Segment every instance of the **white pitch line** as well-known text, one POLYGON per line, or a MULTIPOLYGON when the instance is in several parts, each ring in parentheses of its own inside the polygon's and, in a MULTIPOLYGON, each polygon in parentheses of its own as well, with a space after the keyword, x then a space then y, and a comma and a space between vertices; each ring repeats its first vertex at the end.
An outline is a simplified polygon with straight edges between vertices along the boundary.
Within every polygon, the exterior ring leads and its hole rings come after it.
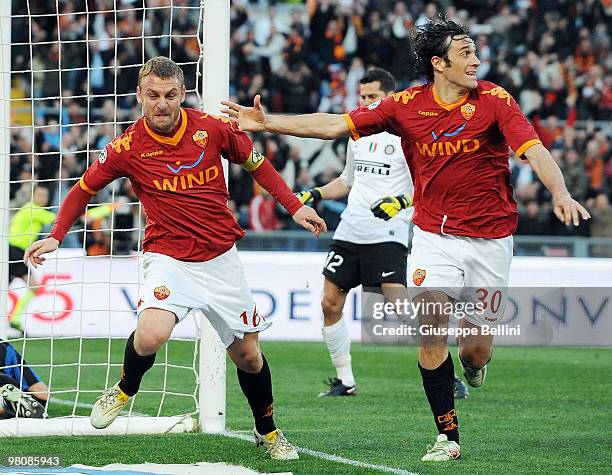
MULTIPOLYGON (((350 459, 323 452, 296 446, 297 451, 314 457, 356 467, 365 468, 398 475, 420 475, 417 473, 408 471, 398 468, 391 467, 383 465, 373 464, 350 459)), ((221 435, 246 441, 253 441, 253 437, 249 435, 249 431, 226 431, 219 434, 221 435)), ((56 398, 52 398, 51 403, 74 407, 75 403, 72 401, 56 398)), ((93 408, 93 404, 81 402, 77 402, 76 406, 80 408, 89 409, 93 408)), ((131 415, 138 416, 149 416, 146 414, 135 412, 131 412, 131 415)), ((122 414, 129 414, 128 411, 122 411, 122 414)))
MULTIPOLYGON (((306 448, 295 446, 297 451, 311 456, 339 463, 356 467, 365 468, 398 475, 419 475, 418 473, 410 472, 399 468, 389 467, 384 465, 372 464, 354 460, 306 448)), ((219 434, 221 435, 247 441, 253 441, 253 437, 243 433, 234 431, 225 431, 225 432, 219 434)))

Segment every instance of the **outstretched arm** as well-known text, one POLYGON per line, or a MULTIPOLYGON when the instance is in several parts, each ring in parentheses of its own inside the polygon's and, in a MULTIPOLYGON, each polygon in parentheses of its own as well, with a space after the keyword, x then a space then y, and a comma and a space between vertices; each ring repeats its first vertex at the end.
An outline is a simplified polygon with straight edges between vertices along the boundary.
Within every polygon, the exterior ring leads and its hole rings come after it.
POLYGON ((536 144, 527 149, 524 154, 531 166, 542 182, 551 193, 553 200, 554 212, 558 219, 568 225, 573 223, 575 227, 579 225, 580 217, 584 220, 590 219, 590 215, 586 209, 579 203, 573 199, 566 187, 562 173, 558 166, 546 148, 540 144, 536 144))
POLYGON ((318 237, 322 231, 326 233, 327 229, 324 219, 320 218, 314 209, 304 206, 291 191, 278 173, 267 160, 262 160, 258 162, 256 170, 249 171, 254 179, 282 205, 292 217, 294 221, 305 229, 313 233, 318 237))
POLYGON ((259 132, 263 131, 308 138, 331 139, 342 137, 348 137, 350 133, 349 127, 343 116, 339 114, 317 113, 301 115, 267 115, 262 109, 260 95, 255 95, 253 107, 246 107, 230 101, 221 101, 225 107, 220 111, 227 114, 237 122, 241 130, 259 132))

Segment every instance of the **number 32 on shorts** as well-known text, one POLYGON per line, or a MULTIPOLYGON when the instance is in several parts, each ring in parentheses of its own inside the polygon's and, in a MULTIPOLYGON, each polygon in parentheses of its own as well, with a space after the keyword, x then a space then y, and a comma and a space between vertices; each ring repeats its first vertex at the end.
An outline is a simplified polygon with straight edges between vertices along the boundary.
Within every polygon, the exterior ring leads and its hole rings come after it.
POLYGON ((343 264, 344 257, 338 254, 334 251, 330 251, 325 262, 324 267, 326 269, 330 272, 335 274, 336 268, 343 264))

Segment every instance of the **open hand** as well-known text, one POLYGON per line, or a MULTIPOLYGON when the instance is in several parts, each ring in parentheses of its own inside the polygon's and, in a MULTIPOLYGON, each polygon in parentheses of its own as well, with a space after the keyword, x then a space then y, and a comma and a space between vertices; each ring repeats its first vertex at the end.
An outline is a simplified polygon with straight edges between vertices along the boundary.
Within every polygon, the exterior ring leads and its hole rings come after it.
POLYGON ((262 107, 260 95, 256 95, 254 99, 253 107, 246 107, 230 101, 221 101, 222 105, 227 106, 220 111, 229 115, 231 119, 236 122, 241 130, 246 131, 259 132, 265 130, 265 124, 266 116, 262 107))
POLYGON ((580 221, 580 217, 584 220, 588 220, 591 216, 585 208, 568 194, 560 198, 553 198, 554 213, 559 220, 563 222, 568 226, 573 223, 574 226, 578 226, 580 221))

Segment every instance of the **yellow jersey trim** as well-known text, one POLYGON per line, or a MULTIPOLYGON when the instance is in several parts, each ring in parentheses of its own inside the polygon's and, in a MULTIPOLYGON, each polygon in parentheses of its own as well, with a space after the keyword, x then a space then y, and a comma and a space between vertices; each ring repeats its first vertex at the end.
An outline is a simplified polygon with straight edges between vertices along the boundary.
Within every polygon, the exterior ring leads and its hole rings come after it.
POLYGON ((451 103, 444 102, 440 97, 436 91, 435 87, 432 87, 433 97, 436 103, 448 111, 452 110, 466 102, 467 98, 468 100, 469 93, 467 93, 456 101, 451 103))
POLYGON ((92 195, 96 195, 97 193, 97 192, 88 187, 85 183, 83 179, 83 177, 81 177, 79 181, 80 186, 83 190, 92 195))
POLYGON ((174 136, 170 137, 166 137, 158 134, 151 130, 147 123, 146 119, 143 120, 144 127, 146 131, 152 138, 160 143, 169 145, 176 146, 182 138, 184 134, 187 127, 187 114, 182 107, 180 110, 182 121, 181 125, 179 129, 174 136))
POLYGON ((355 141, 359 139, 360 137, 359 133, 357 131, 353 121, 351 117, 347 114, 343 114, 343 118, 344 118, 347 124, 352 137, 355 141))
POLYGON ((528 149, 534 145, 539 144, 542 142, 538 139, 531 139, 520 146, 516 152, 515 152, 518 157, 522 156, 528 149))

